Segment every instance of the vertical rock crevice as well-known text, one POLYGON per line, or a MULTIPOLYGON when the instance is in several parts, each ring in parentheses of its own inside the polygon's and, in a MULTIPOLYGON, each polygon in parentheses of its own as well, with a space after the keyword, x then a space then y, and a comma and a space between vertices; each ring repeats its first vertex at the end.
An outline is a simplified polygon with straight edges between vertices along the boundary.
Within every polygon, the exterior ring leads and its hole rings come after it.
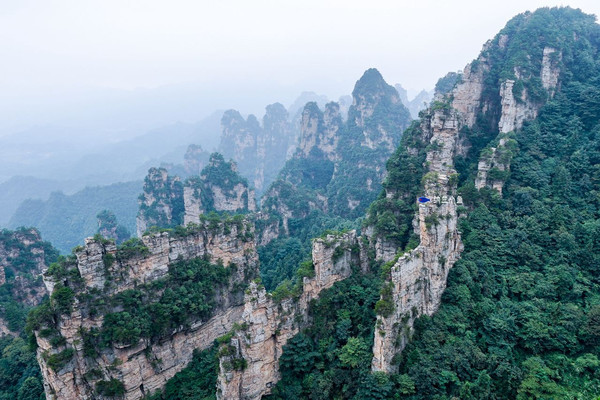
POLYGON ((284 299, 275 299, 260 285, 252 282, 246 293, 244 309, 239 327, 233 334, 230 342, 224 346, 228 349, 220 359, 220 369, 218 382, 217 399, 224 400, 258 399, 268 394, 280 378, 278 361, 283 351, 283 346, 304 327, 310 323, 309 308, 311 301, 318 298, 321 292, 331 287, 337 282, 348 278, 354 271, 365 267, 362 261, 366 259, 366 250, 361 244, 354 230, 340 235, 330 235, 313 241, 312 258, 315 275, 303 278, 300 295, 284 299), (244 361, 235 363, 235 359, 244 361))
POLYGON ((230 331, 241 318, 243 310, 243 294, 239 291, 258 273, 258 258, 252 237, 253 229, 249 221, 221 222, 218 226, 195 226, 188 229, 185 234, 158 233, 144 236, 131 254, 127 255, 110 241, 88 238, 84 247, 77 249, 73 258, 63 265, 64 271, 47 271, 44 275, 44 283, 53 296, 53 307, 60 303, 56 293, 72 292, 70 303, 58 310, 51 319, 43 319, 35 333, 38 346, 37 357, 42 370, 47 399, 99 399, 98 384, 112 382, 123 391, 121 398, 132 400, 142 398, 141 386, 147 394, 163 388, 167 381, 191 361, 194 349, 205 349, 213 345, 214 340, 230 331), (189 321, 159 338, 139 336, 137 340, 125 342, 114 341, 98 346, 89 344, 102 330, 108 314, 121 312, 112 300, 131 291, 163 282, 174 263, 204 259, 213 264, 221 263, 228 272, 227 282, 223 284, 214 283, 214 291, 213 308, 208 317, 189 321))

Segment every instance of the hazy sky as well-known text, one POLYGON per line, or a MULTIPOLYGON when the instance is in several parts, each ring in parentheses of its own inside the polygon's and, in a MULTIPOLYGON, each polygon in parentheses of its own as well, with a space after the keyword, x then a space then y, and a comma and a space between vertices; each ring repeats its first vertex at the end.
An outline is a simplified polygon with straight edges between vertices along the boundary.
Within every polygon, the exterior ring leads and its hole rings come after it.
MULTIPOLYGON (((235 0, 206 1, 167 0, 0 0, 0 106, 9 107, 11 116, 0 112, 0 119, 19 116, 36 120, 38 111, 60 109, 56 104, 92 91, 111 89, 148 89, 172 85, 194 85, 207 88, 223 88, 222 96, 231 96, 231 105, 241 104, 263 85, 267 90, 273 90, 273 101, 291 102, 300 90, 313 90, 333 98, 350 92, 354 83, 366 68, 377 67, 389 83, 401 83, 411 91, 432 88, 438 78, 449 71, 462 69, 467 62, 476 57, 483 43, 497 33, 511 17, 521 12, 544 6, 567 5, 600 15, 600 0, 573 0, 566 2, 526 0, 483 1, 469 0, 366 0, 362 1, 348 0, 235 0)), ((264 99, 267 94, 261 93, 256 96, 264 99)))

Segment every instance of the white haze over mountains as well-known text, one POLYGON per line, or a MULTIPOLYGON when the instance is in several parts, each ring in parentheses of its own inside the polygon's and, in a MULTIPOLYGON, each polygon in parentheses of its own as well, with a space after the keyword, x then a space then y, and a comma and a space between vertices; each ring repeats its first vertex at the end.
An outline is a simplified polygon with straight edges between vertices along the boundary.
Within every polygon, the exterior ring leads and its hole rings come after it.
POLYGON ((401 83, 414 96, 422 89, 431 89, 438 78, 447 72, 459 70, 478 53, 482 44, 496 32, 515 14, 543 6, 569 5, 590 13, 600 13, 600 2, 593 0, 550 1, 536 0, 477 1, 471 0, 426 0, 417 2, 402 0, 312 0, 294 1, 254 0, 195 1, 189 0, 0 0, 0 46, 3 56, 0 71, 0 136, 37 126, 60 126, 73 141, 78 136, 92 137, 100 132, 108 142, 135 136, 146 130, 179 121, 196 122, 217 109, 235 108, 244 113, 262 114, 264 105, 277 101, 289 105, 301 91, 314 91, 334 99, 347 93, 366 68, 377 67, 389 83, 401 83))
POLYGON ((479 52, 481 45, 518 13, 544 6, 567 5, 600 15, 600 3, 596 0, 573 0, 566 3, 538 0, 473 1, 422 0, 418 2, 402 0, 307 0, 297 1, 253 0, 196 1, 188 0, 0 0, 0 50, 4 60, 0 65, 0 210, 0 228, 22 196, 46 198, 51 190, 75 191, 83 186, 142 179, 148 167, 165 162, 181 162, 186 145, 192 142, 212 151, 218 144, 220 114, 231 107, 246 115, 253 112, 260 119, 267 104, 281 102, 295 114, 306 98, 337 100, 349 94, 356 80, 370 67, 378 68, 388 83, 406 87, 409 100, 424 89, 430 91, 439 77, 460 69, 479 52), (44 181, 31 181, 26 192, 17 176, 30 176, 44 181))

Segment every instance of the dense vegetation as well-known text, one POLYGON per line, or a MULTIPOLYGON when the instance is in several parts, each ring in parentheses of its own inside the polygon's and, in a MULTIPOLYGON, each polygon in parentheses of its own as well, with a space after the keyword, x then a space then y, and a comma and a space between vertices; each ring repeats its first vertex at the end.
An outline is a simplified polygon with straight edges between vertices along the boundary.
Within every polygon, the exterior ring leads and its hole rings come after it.
MULTIPOLYGON (((331 161, 319 148, 313 147, 308 155, 303 157, 295 157, 288 161, 281 173, 281 177, 293 184, 297 191, 312 193, 314 197, 318 195, 327 199, 327 214, 334 216, 338 216, 353 220, 363 216, 370 203, 377 198, 383 178, 382 170, 392 151, 386 141, 381 141, 384 131, 393 148, 398 145, 403 131, 411 121, 410 112, 400 102, 396 89, 386 83, 380 73, 375 69, 368 69, 357 82, 352 95, 358 105, 350 106, 347 121, 342 121, 341 117, 328 121, 324 121, 324 114, 315 103, 308 103, 304 111, 317 121, 317 133, 322 134, 328 125, 338 127, 337 138, 339 139, 335 148, 335 161, 331 161), (372 109, 372 113, 363 120, 361 108, 372 109)), ((338 106, 334 103, 325 105, 330 115, 336 115, 331 111, 338 106)))
POLYGON ((139 206, 138 216, 145 221, 148 228, 153 227, 168 228, 177 226, 183 224, 185 209, 183 195, 183 185, 179 177, 168 175, 168 171, 163 168, 150 168, 147 175, 144 180, 143 193, 139 195, 138 199, 140 203, 139 206))
POLYGON ((286 344, 280 360, 280 370, 283 378, 275 387, 271 396, 266 397, 273 400, 350 398, 357 399, 378 399, 378 393, 389 393, 392 387, 388 377, 384 375, 371 376, 370 372, 371 352, 375 322, 374 306, 379 297, 380 282, 376 275, 362 275, 356 272, 352 277, 337 283, 330 289, 323 292, 311 309, 312 324, 308 329, 297 335, 286 344))
POLYGON ((328 231, 340 231, 360 228, 360 222, 348 220, 340 217, 333 217, 314 209, 304 218, 295 218, 289 220, 290 232, 290 237, 282 237, 274 240, 267 245, 258 247, 258 251, 260 262, 260 275, 267 290, 273 290, 282 282, 293 279, 297 270, 302 262, 311 258, 312 239, 319 236, 328 231))
POLYGON ((130 238, 131 236, 130 232, 122 225, 118 224, 117 218, 113 212, 109 210, 102 210, 97 214, 98 224, 98 233, 102 236, 106 238, 114 240, 118 245, 130 238))
POLYGON ((49 265, 57 259, 58 253, 48 242, 41 241, 38 232, 34 229, 21 228, 15 231, 4 230, 0 231, 0 260, 5 257, 4 261, 0 267, 4 272, 6 282, 0 286, 0 318, 6 323, 6 327, 11 331, 16 333, 23 332, 26 316, 30 308, 27 304, 28 296, 41 298, 45 292, 39 270, 44 265, 49 265), (25 242, 31 243, 27 246, 25 242), (38 265, 39 261, 43 265, 38 265))
POLYGON ((6 283, 0 286, 0 318, 9 330, 20 335, 16 337, 8 336, 0 336, 0 400, 38 400, 44 398, 40 372, 35 356, 35 352, 26 341, 24 329, 27 313, 32 308, 28 304, 27 295, 41 297, 44 291, 39 272, 38 262, 48 265, 57 260, 58 252, 48 243, 40 240, 39 233, 32 229, 26 229, 22 228, 15 231, 0 230, 0 257, 7 256, 0 267, 3 268, 6 278, 6 283))
POLYGON ((72 195, 65 195, 60 192, 53 192, 48 200, 28 200, 22 203, 10 220, 9 226, 13 228, 24 226, 33 226, 39 229, 45 239, 50 241, 62 254, 69 254, 72 248, 83 243, 85 237, 93 236, 97 231, 98 226, 96 217, 99 212, 105 209, 110 209, 129 232, 135 232, 135 219, 138 207, 137 198, 142 186, 141 182, 128 182, 84 189, 72 195))
MULTIPOLYGON (((485 73, 487 110, 479 115, 475 127, 463 131, 471 147, 466 157, 455 158, 459 191, 465 202, 460 228, 465 250, 451 271, 440 308, 434 316, 418 318, 411 343, 396 358, 398 374, 371 373, 370 367, 376 310, 385 273, 355 274, 325 291, 310 307, 311 324, 287 343, 280 359, 281 379, 268 399, 407 399, 411 400, 492 399, 595 399, 600 392, 600 144, 600 27, 588 16, 571 9, 544 9, 514 18, 501 33, 509 39, 500 47, 500 34, 485 51, 492 67, 485 73), (496 176, 505 182, 503 194, 488 188, 476 190, 474 184, 479 159, 497 145, 498 89, 503 79, 516 79, 515 66, 519 69, 517 91, 527 90, 531 101, 542 105, 538 118, 510 136, 510 171, 496 176), (537 78, 544 46, 554 46, 560 53, 561 87, 552 99, 537 78)), ((174 263, 167 278, 111 297, 102 330, 81 333, 87 356, 94 357, 98 349, 111 343, 133 344, 142 337, 156 340, 179 325, 210 315, 216 286, 226 283, 229 271, 202 260, 174 263)), ((288 220, 289 235, 259 249, 262 279, 275 298, 284 291, 292 291, 296 272, 308 255, 310 240, 332 226, 340 229, 356 227, 355 214, 336 208, 342 201, 329 196, 331 213, 309 207, 308 201, 318 202, 317 193, 326 193, 331 187, 346 200, 351 181, 336 186, 329 183, 330 164, 315 152, 313 162, 297 161, 289 164, 285 173, 297 180, 275 185, 286 206, 296 214, 288 220)), ((413 204, 424 176, 426 144, 421 142, 418 123, 407 130, 401 144, 387 164, 388 177, 383 186, 390 195, 381 194, 372 205, 365 224, 400 248, 411 248, 416 242, 412 234, 413 204)), ((213 399, 216 376, 216 348, 195 353, 192 363, 168 382, 163 392, 151 395, 150 399, 213 399)), ((69 287, 58 286, 50 301, 31 314, 30 323, 39 327, 57 314, 69 312, 74 293, 69 287)), ((16 356, 0 364, 0 380, 23 383, 19 391, 35 393, 40 388, 35 376, 11 374, 16 356)), ((347 169, 364 157, 382 157, 376 148, 348 154, 347 169)), ((117 382, 101 381, 96 388, 100 394, 119 395, 122 388, 117 382)), ((121 258, 144 251, 142 244, 135 240, 120 246, 121 258)), ((350 153, 359 134, 349 125, 341 142, 350 153)), ((72 354, 66 349, 48 358, 48 364, 59 368, 72 354)), ((458 77, 452 74, 439 82, 439 90, 449 92, 458 77)), ((11 343, 2 341, 3 355, 16 351, 24 344, 18 339, 11 343)), ((95 306, 93 295, 87 299, 90 313, 95 306)), ((392 104, 386 104, 379 115, 387 115, 392 104)), ((354 174, 362 182, 368 175, 354 174)), ((20 370, 29 366, 26 356, 20 370)), ((173 230, 185 235, 186 227, 173 230)), ((55 266, 54 273, 68 273, 55 266)), ((433 107, 448 107, 442 101, 433 107)), ((52 338, 60 347, 60 338, 52 338)))
MULTIPOLYGON (((110 299, 110 306, 121 311, 105 313, 101 330, 97 334, 98 344, 102 347, 115 343, 126 344, 135 344, 142 338, 158 339, 170 333, 181 326, 187 326, 192 321, 208 318, 217 303, 214 295, 216 290, 227 282, 232 268, 226 268, 221 265, 215 265, 204 259, 194 259, 189 261, 182 261, 169 266, 169 273, 166 279, 154 281, 152 283, 118 293, 110 299)), ((90 307, 95 307, 95 302, 90 302, 90 307)))
POLYGON ((14 338, 10 336, 0 336, 0 400, 40 400, 45 399, 41 376, 38 363, 35 357, 35 353, 24 339, 19 337, 14 338))
POLYGON ((223 195, 228 198, 237 199, 237 194, 234 187, 241 185, 246 191, 242 196, 243 206, 239 208, 236 212, 243 212, 248 210, 249 200, 248 181, 239 174, 237 170, 237 165, 232 161, 227 162, 221 154, 217 153, 212 153, 210 157, 208 165, 202 170, 200 176, 194 176, 187 179, 183 186, 193 189, 193 193, 195 197, 200 199, 204 213, 214 212, 218 212, 219 205, 214 204, 216 196, 215 191, 220 190, 223 195))
MULTIPOLYGON (((488 75, 485 94, 492 105, 492 111, 479 116, 477 125, 467 133, 472 147, 466 158, 455 159, 461 192, 470 211, 460 226, 465 247, 462 257, 451 271, 440 309, 432 318, 422 317, 416 323, 416 335, 398 359, 400 374, 390 379, 414 384, 414 391, 398 398, 416 399, 592 399, 600 394, 598 316, 600 312, 597 227, 600 211, 595 193, 599 190, 597 178, 600 159, 600 93, 599 88, 600 68, 600 29, 591 18, 571 9, 542 9, 535 13, 518 16, 500 33, 508 35, 507 47, 498 46, 500 34, 485 54, 494 62, 488 75), (533 101, 546 101, 549 94, 538 89, 535 73, 541 66, 541 52, 546 45, 555 46, 563 55, 561 62, 561 89, 541 110, 538 118, 511 138, 511 171, 498 177, 506 182, 502 197, 490 189, 475 190, 473 183, 480 154, 485 147, 498 145, 494 138, 498 115, 493 112, 501 79, 512 78, 515 64, 522 71, 523 83, 533 101)), ((401 149, 387 165, 392 168, 387 184, 404 193, 412 193, 401 176, 415 166, 409 154, 401 149)), ((401 221, 402 211, 384 218, 387 200, 382 198, 372 206, 382 233, 391 225, 390 237, 402 240, 404 229, 394 228, 394 221, 401 221)), ((404 141, 411 141, 408 131, 404 141)))
POLYGON ((219 365, 217 354, 217 345, 203 351, 194 350, 192 361, 181 371, 168 381, 164 389, 160 392, 148 396, 143 400, 216 400, 215 390, 219 365))
MULTIPOLYGON (((405 351, 400 363, 401 370, 411 376, 418 390, 413 399, 486 398, 510 399, 555 398, 595 398, 600 392, 599 358, 600 354, 600 299, 598 227, 600 208, 595 194, 600 190, 597 179, 600 162, 600 116, 599 63, 600 31, 586 16, 581 16, 580 24, 569 24, 580 36, 578 53, 573 55, 576 64, 582 59, 589 60, 594 67, 585 71, 571 69, 564 76, 563 89, 541 109, 540 117, 515 136, 519 152, 514 156, 503 199, 484 189, 478 194, 469 189, 470 182, 464 182, 463 191, 474 210, 461 226, 466 251, 451 273, 440 311, 432 318, 422 318, 418 326, 416 339, 405 351)), ((560 24, 578 16, 574 10, 542 10, 528 17, 530 23, 523 28, 516 21, 508 27, 529 32, 533 29, 560 29, 560 24)), ((554 39, 574 36, 571 31, 553 31, 547 36, 554 39)))
MULTIPOLYGON (((203 258, 181 261, 169 265, 168 275, 164 278, 107 297, 97 290, 80 291, 82 283, 72 258, 63 258, 49 268, 48 274, 62 279, 67 278, 68 287, 58 283, 51 296, 50 301, 35 309, 28 317, 28 331, 39 331, 42 336, 51 338, 51 343, 56 343, 57 348, 65 344, 54 324, 60 314, 70 314, 75 295, 88 315, 104 315, 102 327, 98 329, 82 329, 79 333, 84 344, 84 352, 87 357, 98 357, 99 351, 114 343, 130 345, 138 343, 139 339, 146 338, 155 341, 169 334, 175 329, 187 326, 193 321, 208 318, 217 304, 216 291, 226 286, 232 271, 236 266, 232 264, 227 268, 220 264, 213 264, 203 258)), ((145 247, 139 243, 139 239, 132 239, 119 247, 117 253, 117 261, 144 254, 145 247)), ((235 296, 242 288, 230 288, 229 296, 235 296)), ((112 258, 103 260, 110 266, 116 261, 112 258)), ((115 276, 106 283, 111 284, 119 278, 115 276)), ((57 370, 61 368, 60 360, 56 360, 57 370)))
MULTIPOLYGON (((358 106, 352 106, 345 122, 339 116, 326 123, 338 127, 337 137, 338 141, 333 162, 319 147, 313 147, 307 155, 293 157, 285 165, 280 174, 280 179, 274 182, 263 200, 263 210, 268 210, 270 218, 268 222, 279 221, 279 230, 284 231, 282 213, 287 214, 289 235, 280 238, 259 249, 261 264, 261 275, 266 287, 271 290, 286 279, 292 279, 300 261, 310 258, 311 240, 328 230, 358 229, 368 206, 379 194, 383 177, 382 170, 392 151, 383 143, 373 148, 365 145, 365 136, 379 137, 384 130, 396 146, 400 142, 401 132, 410 122, 410 112, 399 102, 397 90, 386 83, 377 69, 368 69, 356 84, 353 97, 367 108, 372 107, 373 113, 363 121, 358 106)), ((322 135, 326 124, 324 115, 315 102, 306 104, 304 111, 316 125, 317 133, 322 135)), ((326 105, 328 115, 336 115, 337 104, 331 103, 326 105)), ((263 228, 259 220, 258 231, 263 228)))
MULTIPOLYGON (((414 339, 397 359, 399 374, 369 374, 371 336, 360 334, 334 346, 340 330, 334 313, 325 321, 316 317, 314 325, 289 342, 280 361, 282 380, 274 390, 272 398, 417 399, 594 399, 600 392, 600 329, 599 232, 600 204, 597 199, 600 158, 600 29, 591 18, 571 9, 544 9, 515 18, 501 34, 509 35, 507 47, 493 46, 485 54, 494 62, 487 76, 486 96, 492 105, 490 113, 481 114, 475 127, 466 133, 473 147, 466 158, 456 158, 459 188, 470 213, 460 222, 465 251, 449 275, 448 285, 438 314, 418 319, 414 339), (549 44, 562 52, 560 90, 541 110, 537 119, 511 138, 507 157, 512 159, 510 173, 498 174, 498 178, 506 181, 503 197, 490 189, 475 190, 473 183, 480 154, 487 147, 496 145, 498 115, 494 110, 501 79, 511 78, 516 64, 523 72, 522 80, 531 101, 545 102, 550 94, 539 90, 534 71, 539 71, 542 49, 549 44), (325 326, 326 333, 314 335, 325 326)), ((381 196, 372 206, 366 223, 400 247, 410 246, 413 203, 423 176, 425 144, 418 141, 419 127, 415 125, 407 131, 398 152, 388 161, 388 178, 384 185, 393 197, 381 196)), ((330 313, 350 299, 362 298, 347 288, 335 304, 326 305, 330 313)), ((451 77, 439 83, 448 92, 451 88, 451 77)), ((314 307, 315 313, 327 298, 327 293, 314 307)))
POLYGON ((140 203, 139 216, 145 223, 148 230, 159 229, 173 229, 183 225, 184 221, 185 209, 184 191, 191 190, 191 196, 197 200, 200 211, 202 215, 217 213, 229 215, 233 212, 238 213, 247 212, 251 200, 248 196, 253 193, 249 190, 248 181, 239 174, 235 162, 231 161, 227 162, 221 154, 212 152, 208 164, 202 170, 200 174, 191 176, 183 182, 178 176, 170 175, 165 168, 151 168, 145 180, 144 191, 139 197, 140 203), (238 209, 230 211, 223 211, 229 204, 215 204, 215 201, 228 202, 237 201, 239 193, 235 190, 236 186, 242 187, 243 191, 240 196, 241 205, 238 209))
POLYGON ((364 225, 374 228, 375 233, 393 244, 398 248, 403 248, 408 245, 411 240, 415 241, 412 225, 415 209, 415 198, 419 196, 422 186, 421 181, 425 171, 424 166, 426 155, 426 146, 419 140, 420 127, 418 122, 414 122, 405 132, 401 144, 386 164, 388 175, 383 184, 383 190, 377 199, 370 206, 364 225), (407 151, 411 148, 418 151, 407 151), (394 196, 388 196, 389 192, 394 196))

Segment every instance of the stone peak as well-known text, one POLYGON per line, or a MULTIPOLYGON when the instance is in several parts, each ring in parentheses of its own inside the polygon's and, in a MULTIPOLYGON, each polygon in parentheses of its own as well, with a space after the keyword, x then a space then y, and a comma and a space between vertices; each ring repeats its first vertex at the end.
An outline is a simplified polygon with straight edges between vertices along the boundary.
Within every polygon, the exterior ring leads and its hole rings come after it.
POLYGON ((356 83, 352 95, 355 101, 360 96, 367 96, 380 97, 384 95, 399 97, 396 89, 387 83, 379 71, 373 67, 364 72, 361 78, 356 83))

